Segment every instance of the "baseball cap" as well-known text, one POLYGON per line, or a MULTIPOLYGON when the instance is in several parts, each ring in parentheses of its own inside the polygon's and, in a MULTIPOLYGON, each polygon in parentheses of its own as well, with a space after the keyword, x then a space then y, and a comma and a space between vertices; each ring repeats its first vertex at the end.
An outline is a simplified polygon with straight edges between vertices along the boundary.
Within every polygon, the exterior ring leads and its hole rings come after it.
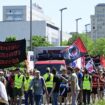
POLYGON ((0 72, 0 74, 3 74, 4 73, 1 69, 0 72))

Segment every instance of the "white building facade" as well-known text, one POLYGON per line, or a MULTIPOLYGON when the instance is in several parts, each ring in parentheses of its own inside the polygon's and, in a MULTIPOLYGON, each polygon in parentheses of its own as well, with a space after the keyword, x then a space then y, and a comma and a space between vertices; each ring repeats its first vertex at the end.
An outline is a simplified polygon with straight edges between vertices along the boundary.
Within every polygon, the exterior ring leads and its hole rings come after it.
POLYGON ((92 39, 96 40, 98 38, 105 37, 105 3, 100 4, 96 5, 95 10, 95 15, 92 15, 91 18, 91 35, 92 39))
MULTIPOLYGON (((3 21, 0 22, 0 41, 5 41, 6 37, 11 36, 16 36, 16 39, 19 40, 24 38, 26 39, 28 44, 29 44, 30 38, 30 11, 28 7, 24 6, 4 6, 3 9, 3 21)), ((35 6, 34 8, 33 6, 32 13, 32 35, 40 35, 46 37, 48 41, 52 44, 57 45, 57 46, 60 45, 60 35, 59 28, 56 26, 54 24, 51 20, 51 19, 45 16, 42 10, 42 8, 36 5, 35 6)))

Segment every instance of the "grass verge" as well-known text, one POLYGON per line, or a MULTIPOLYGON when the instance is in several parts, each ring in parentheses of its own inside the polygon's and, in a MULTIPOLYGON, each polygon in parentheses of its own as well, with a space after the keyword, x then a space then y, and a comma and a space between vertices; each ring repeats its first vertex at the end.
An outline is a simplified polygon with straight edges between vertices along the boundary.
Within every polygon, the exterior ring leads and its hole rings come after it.
POLYGON ((105 105, 105 100, 100 100, 98 101, 97 101, 96 105, 105 105))

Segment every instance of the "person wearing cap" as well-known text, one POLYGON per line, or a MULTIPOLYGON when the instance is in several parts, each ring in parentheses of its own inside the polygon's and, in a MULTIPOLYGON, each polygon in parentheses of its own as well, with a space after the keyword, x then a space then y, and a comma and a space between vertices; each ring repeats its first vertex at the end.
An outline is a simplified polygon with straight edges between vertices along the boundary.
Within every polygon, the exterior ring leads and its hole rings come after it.
MULTIPOLYGON (((68 86, 68 82, 66 82, 63 78, 60 84, 59 99, 60 97, 60 105, 62 105, 62 99, 64 99, 64 104, 66 105, 67 103, 67 98, 68 86)), ((66 68, 62 68, 61 72, 61 76, 67 80, 68 80, 67 69, 66 68)))
POLYGON ((71 74, 71 79, 70 77, 71 85, 71 90, 72 100, 72 104, 70 105, 77 105, 77 100, 80 88, 78 84, 78 78, 76 73, 76 69, 72 68, 70 68, 71 74))
POLYGON ((80 90, 78 96, 78 105, 82 105, 82 81, 83 75, 82 71, 79 71, 81 70, 77 67, 75 68, 74 68, 76 72, 78 79, 78 84, 80 88, 80 90))
MULTIPOLYGON (((45 82, 47 89, 49 95, 53 87, 53 75, 50 71, 52 70, 48 67, 46 68, 46 72, 43 77, 44 77, 45 82)), ((48 105, 51 101, 51 98, 48 103, 48 105)), ((45 103, 46 103, 46 102, 45 101, 45 103)))
POLYGON ((40 74, 40 71, 36 70, 35 71, 34 78, 32 80, 30 84, 29 88, 32 88, 34 91, 34 100, 36 105, 41 105, 42 104, 43 90, 45 90, 47 96, 48 94, 47 90, 44 79, 43 78, 40 74))

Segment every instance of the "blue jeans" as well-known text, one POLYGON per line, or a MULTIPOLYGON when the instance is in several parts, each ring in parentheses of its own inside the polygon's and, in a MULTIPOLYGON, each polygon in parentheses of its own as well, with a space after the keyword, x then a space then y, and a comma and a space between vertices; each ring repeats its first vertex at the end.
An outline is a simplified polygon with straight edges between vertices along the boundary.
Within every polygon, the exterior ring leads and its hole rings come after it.
POLYGON ((29 97, 30 105, 34 105, 33 100, 33 95, 32 90, 27 91, 23 92, 25 93, 25 105, 29 105, 28 99, 29 97))
POLYGON ((37 105, 41 105, 42 103, 42 95, 34 95, 35 104, 37 105))
POLYGON ((59 93, 55 92, 52 94, 52 105, 58 105, 58 99, 59 93))

